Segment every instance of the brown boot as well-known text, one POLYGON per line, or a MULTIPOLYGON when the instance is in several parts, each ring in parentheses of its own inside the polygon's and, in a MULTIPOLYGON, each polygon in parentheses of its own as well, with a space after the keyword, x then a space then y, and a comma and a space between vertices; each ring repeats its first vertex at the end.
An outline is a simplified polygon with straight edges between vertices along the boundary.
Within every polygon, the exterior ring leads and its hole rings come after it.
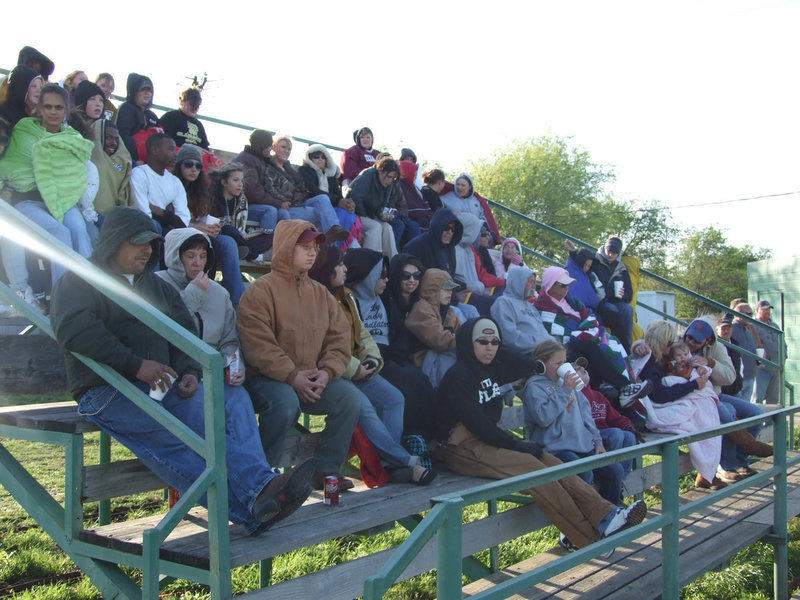
POLYGON ((773 446, 759 441, 751 434, 745 430, 740 430, 726 434, 727 438, 740 446, 745 453, 760 457, 768 457, 773 455, 773 446))

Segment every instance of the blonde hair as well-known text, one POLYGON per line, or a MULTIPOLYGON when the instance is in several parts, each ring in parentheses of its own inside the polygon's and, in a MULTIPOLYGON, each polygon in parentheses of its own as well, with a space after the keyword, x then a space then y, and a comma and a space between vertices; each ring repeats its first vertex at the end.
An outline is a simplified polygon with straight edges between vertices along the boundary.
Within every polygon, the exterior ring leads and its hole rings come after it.
POLYGON ((645 332, 644 340, 651 349, 654 361, 658 364, 662 364, 663 360, 669 353, 669 348, 676 339, 677 335, 676 329, 674 325, 665 320, 659 320, 649 324, 645 332))
POLYGON ((541 342, 534 348, 532 356, 534 360, 538 360, 545 364, 557 351, 565 351, 566 349, 564 345, 552 339, 548 339, 541 342))

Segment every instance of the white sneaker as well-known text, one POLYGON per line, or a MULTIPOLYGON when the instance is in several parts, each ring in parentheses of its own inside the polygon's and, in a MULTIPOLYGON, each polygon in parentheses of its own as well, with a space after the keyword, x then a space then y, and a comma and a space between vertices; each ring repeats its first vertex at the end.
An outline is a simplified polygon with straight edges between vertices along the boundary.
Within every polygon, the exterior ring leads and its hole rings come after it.
POLYGON ((623 409, 638 399, 648 395, 652 390, 652 381, 647 380, 643 383, 632 383, 620 389, 619 394, 619 404, 623 409))
POLYGON ((638 500, 629 507, 625 509, 618 509, 616 513, 607 526, 602 535, 606 537, 624 529, 637 525, 643 521, 647 511, 647 507, 644 500, 638 500))

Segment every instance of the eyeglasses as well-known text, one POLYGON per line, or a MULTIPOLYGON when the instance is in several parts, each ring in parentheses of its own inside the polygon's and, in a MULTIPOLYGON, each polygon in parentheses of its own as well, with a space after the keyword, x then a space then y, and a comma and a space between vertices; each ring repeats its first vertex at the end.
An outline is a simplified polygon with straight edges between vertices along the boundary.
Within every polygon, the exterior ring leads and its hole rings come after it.
POLYGON ((491 235, 489 231, 482 231, 481 233, 481 237, 489 237, 491 235))
POLYGON ((182 166, 188 169, 194 168, 198 170, 202 170, 203 166, 203 162, 197 162, 190 160, 185 160, 182 162, 182 166))
POLYGON ((323 154, 318 154, 313 154, 308 157, 313 160, 319 159, 323 159, 325 158, 323 154))
POLYGON ((421 271, 416 271, 412 273, 407 272, 403 271, 401 274, 401 280, 406 281, 413 278, 419 281, 423 274, 421 271))
POLYGON ((686 336, 687 340, 691 340, 698 344, 702 344, 705 342, 705 338, 703 339, 697 339, 694 334, 690 333, 686 333, 685 338, 686 336))
POLYGON ((560 283, 562 282, 556 282, 554 285, 560 288, 565 288, 569 287, 570 284, 560 283))
POLYGON ((492 345, 490 346, 496 347, 500 345, 500 340, 496 339, 491 340, 483 338, 478 338, 480 339, 475 340, 479 345, 483 346, 487 346, 492 345))
POLYGON ((444 228, 443 227, 443 232, 453 232, 455 231, 455 227, 451 225, 449 225, 444 228))

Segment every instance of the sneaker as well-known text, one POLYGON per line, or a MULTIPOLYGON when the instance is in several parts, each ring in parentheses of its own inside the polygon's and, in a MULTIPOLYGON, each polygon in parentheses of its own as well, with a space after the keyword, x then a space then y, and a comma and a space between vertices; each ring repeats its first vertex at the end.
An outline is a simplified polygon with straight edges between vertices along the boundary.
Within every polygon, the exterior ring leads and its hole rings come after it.
POLYGON ((629 507, 625 509, 617 509, 616 513, 607 526, 602 534, 605 537, 633 526, 637 525, 643 521, 647 511, 646 503, 642 500, 638 500, 629 507))
POLYGON ((758 473, 757 471, 753 469, 748 466, 744 466, 737 469, 737 473, 743 478, 749 477, 758 473))
POLYGON ((624 408, 628 406, 638 399, 648 395, 652 390, 652 383, 648 380, 643 383, 633 383, 626 386, 619 390, 619 403, 622 408, 624 408))
POLYGON ((743 478, 737 471, 732 471, 724 470, 720 468, 717 472, 717 478, 726 484, 730 484, 735 483, 743 478))
POLYGON ((255 519, 261 522, 259 533, 263 532, 278 521, 287 517, 303 504, 312 491, 314 474, 316 470, 316 461, 311 458, 298 465, 292 470, 272 478, 259 495, 253 505, 251 511, 255 519))
POLYGON ((568 552, 573 552, 578 550, 578 547, 571 542, 563 533, 560 533, 558 542, 559 546, 566 550, 568 552))
POLYGON ((695 483, 695 487, 702 489, 709 489, 715 491, 727 486, 728 484, 716 476, 710 482, 698 474, 695 483))

